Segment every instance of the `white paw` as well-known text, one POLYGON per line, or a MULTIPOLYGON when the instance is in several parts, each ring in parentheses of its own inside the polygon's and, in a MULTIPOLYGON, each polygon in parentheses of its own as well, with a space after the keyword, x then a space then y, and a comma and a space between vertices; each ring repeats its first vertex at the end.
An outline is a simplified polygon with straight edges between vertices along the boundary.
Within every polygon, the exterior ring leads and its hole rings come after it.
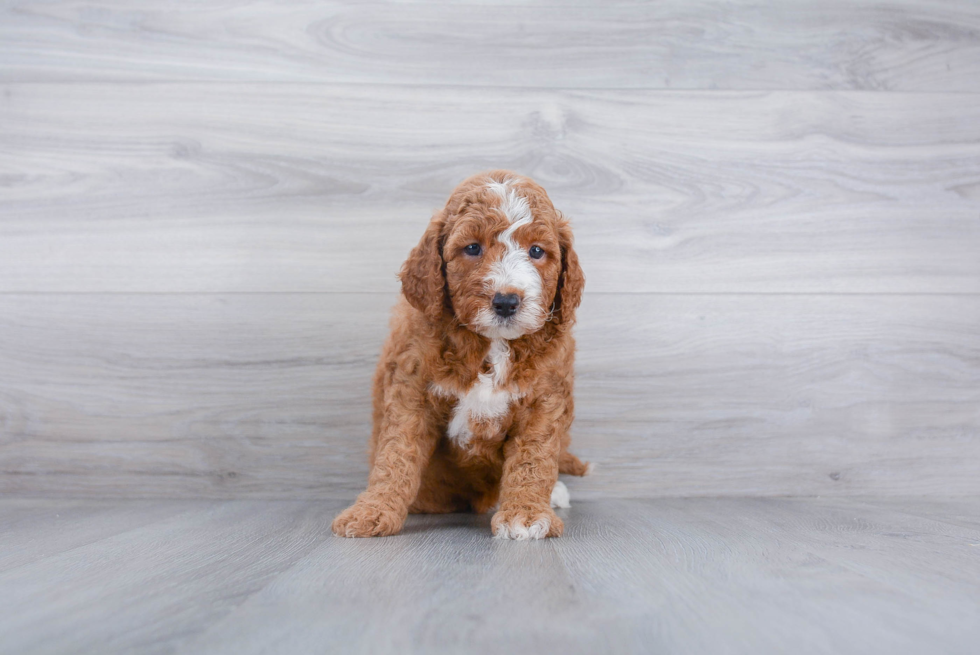
POLYGON ((546 518, 542 518, 527 526, 523 523, 521 519, 515 519, 509 524, 504 523, 498 526, 494 535, 495 538, 516 540, 541 539, 546 537, 550 528, 550 520, 546 518))
POLYGON ((559 480, 555 484, 551 493, 550 504, 553 508, 570 508, 570 494, 565 484, 559 480))
POLYGON ((591 462, 587 465, 585 473, 583 477, 593 475, 595 471, 595 466, 594 462, 591 462))

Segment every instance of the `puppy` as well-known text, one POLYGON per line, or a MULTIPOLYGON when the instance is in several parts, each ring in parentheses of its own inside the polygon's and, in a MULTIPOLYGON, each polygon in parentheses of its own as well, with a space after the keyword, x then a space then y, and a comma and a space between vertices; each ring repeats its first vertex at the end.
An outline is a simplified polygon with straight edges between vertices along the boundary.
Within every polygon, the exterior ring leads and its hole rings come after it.
POLYGON ((490 522, 493 535, 505 539, 536 539, 561 536, 564 524, 550 506, 568 507, 568 493, 557 474, 585 475, 590 468, 568 451, 573 413, 574 343, 571 330, 586 281, 574 250, 570 225, 554 207, 544 189, 526 177, 499 170, 473 176, 455 188, 443 210, 436 213, 400 271, 403 297, 393 311, 390 335, 380 357, 373 386, 373 420, 368 487, 331 525, 335 535, 350 537, 388 536, 400 531, 408 513, 482 512, 498 507, 490 522))

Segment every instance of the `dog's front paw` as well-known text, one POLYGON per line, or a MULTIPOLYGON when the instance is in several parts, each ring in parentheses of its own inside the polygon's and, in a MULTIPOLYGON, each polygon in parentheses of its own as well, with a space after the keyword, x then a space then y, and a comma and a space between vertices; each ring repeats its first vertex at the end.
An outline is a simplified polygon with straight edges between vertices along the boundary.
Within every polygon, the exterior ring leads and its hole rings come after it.
POLYGON ((331 528, 335 535, 343 537, 368 537, 393 535, 400 531, 404 523, 405 517, 390 509, 359 501, 334 518, 331 528))
POLYGON ((535 539, 541 539, 547 537, 560 537, 563 531, 563 521, 548 507, 536 509, 521 507, 511 508, 503 507, 495 513, 491 521, 491 527, 495 538, 520 540, 535 539))

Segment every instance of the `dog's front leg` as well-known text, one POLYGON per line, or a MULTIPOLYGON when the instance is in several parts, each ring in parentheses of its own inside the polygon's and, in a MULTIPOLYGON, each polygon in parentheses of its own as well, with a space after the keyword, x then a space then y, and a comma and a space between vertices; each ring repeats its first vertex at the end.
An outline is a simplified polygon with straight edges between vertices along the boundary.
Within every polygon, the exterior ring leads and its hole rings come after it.
POLYGON ((506 539, 537 539, 562 536, 563 522, 550 507, 551 492, 557 480, 560 449, 559 417, 562 409, 555 395, 542 402, 536 403, 529 408, 524 418, 515 422, 513 433, 504 446, 505 459, 501 484, 500 508, 490 521, 494 537, 506 539))
POLYGON ((388 410, 382 421, 367 489, 359 495, 355 503, 336 517, 332 524, 332 531, 339 536, 356 537, 387 536, 400 531, 406 519, 409 507, 418 493, 423 472, 434 451, 438 433, 426 418, 425 413, 417 410, 422 403, 405 397, 406 390, 389 390, 389 394, 400 397, 386 403, 388 410), (402 413, 397 408, 409 408, 402 413))

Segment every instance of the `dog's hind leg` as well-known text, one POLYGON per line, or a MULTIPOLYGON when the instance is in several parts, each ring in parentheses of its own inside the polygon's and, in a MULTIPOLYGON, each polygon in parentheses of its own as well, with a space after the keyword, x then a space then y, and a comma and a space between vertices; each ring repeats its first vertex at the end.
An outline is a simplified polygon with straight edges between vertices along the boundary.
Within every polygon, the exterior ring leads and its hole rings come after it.
POLYGON ((570 430, 573 419, 573 401, 570 395, 566 400, 566 406, 560 420, 562 424, 561 429, 559 463, 559 473, 582 477, 592 473, 593 465, 587 462, 583 462, 569 451, 571 440, 570 430))
POLYGON ((592 463, 584 462, 564 448, 559 455, 559 473, 582 477, 588 475, 592 472, 593 467, 592 463))

